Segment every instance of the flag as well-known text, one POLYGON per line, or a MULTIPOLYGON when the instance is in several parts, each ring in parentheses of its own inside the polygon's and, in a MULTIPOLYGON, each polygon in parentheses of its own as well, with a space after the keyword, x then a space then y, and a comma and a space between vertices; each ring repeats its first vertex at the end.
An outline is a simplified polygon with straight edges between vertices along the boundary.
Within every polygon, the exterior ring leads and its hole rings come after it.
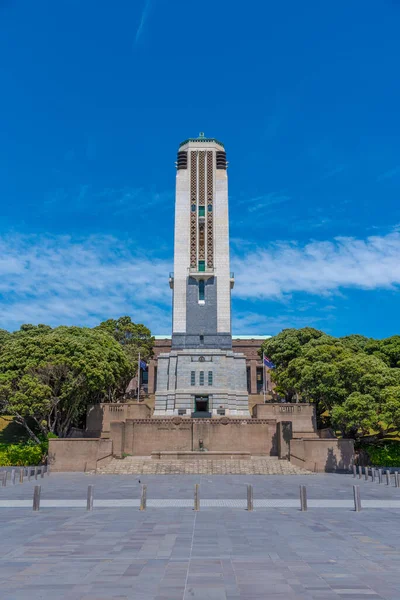
POLYGON ((147 363, 145 361, 141 360, 139 362, 140 367, 142 370, 146 370, 147 368, 147 363))
POLYGON ((271 369, 275 369, 276 367, 276 366, 269 358, 264 355, 263 357, 263 361, 265 366, 271 369))

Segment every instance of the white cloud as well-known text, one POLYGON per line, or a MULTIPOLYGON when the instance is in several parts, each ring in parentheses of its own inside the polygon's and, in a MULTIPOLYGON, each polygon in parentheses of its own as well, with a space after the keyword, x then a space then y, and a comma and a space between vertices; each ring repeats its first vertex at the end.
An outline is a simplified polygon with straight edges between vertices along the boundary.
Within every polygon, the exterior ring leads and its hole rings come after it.
POLYGON ((112 237, 94 237, 81 241, 75 241, 67 236, 52 237, 22 236, 0 238, 0 294, 3 298, 0 322, 0 328, 17 328, 21 323, 76 324, 94 325, 103 319, 128 314, 135 320, 148 324, 154 330, 168 333, 169 327, 171 295, 168 283, 169 262, 148 257, 136 251, 132 244, 121 242, 112 237))
POLYGON ((146 0, 143 9, 141 16, 140 22, 136 32, 135 39, 135 43, 137 44, 142 36, 144 27, 149 15, 151 6, 151 0, 146 0))
POLYGON ((237 296, 246 299, 277 298, 296 292, 302 292, 323 295, 345 288, 373 289, 397 287, 400 283, 400 233, 394 233, 381 237, 375 236, 362 240, 338 237, 331 242, 322 242, 314 241, 302 246, 295 243, 285 242, 249 253, 242 258, 237 256, 233 258, 232 265, 235 271, 237 283, 237 296))
MULTIPOLYGON (((0 297, 2 301, 0 327, 14 329, 25 323, 72 324, 93 326, 104 319, 129 314, 135 321, 145 323, 156 333, 171 333, 171 292, 168 285, 168 273, 172 268, 172 260, 159 259, 157 247, 152 254, 141 252, 132 241, 120 241, 113 237, 96 236, 81 240, 75 240, 68 236, 0 236, 0 297)), ((269 332, 286 323, 306 324, 316 315, 313 309, 307 317, 290 298, 293 293, 300 292, 321 296, 351 288, 368 289, 396 288, 400 283, 400 232, 394 232, 389 235, 370 237, 364 240, 349 238, 337 238, 331 242, 311 242, 303 246, 290 242, 281 242, 259 250, 246 245, 238 246, 232 264, 236 278, 234 294, 239 310, 233 313, 235 331, 251 330, 269 332), (254 302, 267 299, 277 300, 284 303, 281 316, 271 320, 261 304, 254 302), (286 314, 288 307, 292 314, 286 314), (247 306, 242 303, 250 300, 247 306)))

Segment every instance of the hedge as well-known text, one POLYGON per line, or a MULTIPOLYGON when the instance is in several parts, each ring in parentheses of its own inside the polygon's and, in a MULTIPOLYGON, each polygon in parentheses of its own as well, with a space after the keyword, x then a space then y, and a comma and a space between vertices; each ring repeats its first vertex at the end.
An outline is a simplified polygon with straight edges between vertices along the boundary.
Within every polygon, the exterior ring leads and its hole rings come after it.
POLYGON ((376 466, 400 467, 400 443, 395 441, 388 441, 390 442, 385 442, 381 445, 363 445, 361 449, 368 453, 371 465, 376 466))

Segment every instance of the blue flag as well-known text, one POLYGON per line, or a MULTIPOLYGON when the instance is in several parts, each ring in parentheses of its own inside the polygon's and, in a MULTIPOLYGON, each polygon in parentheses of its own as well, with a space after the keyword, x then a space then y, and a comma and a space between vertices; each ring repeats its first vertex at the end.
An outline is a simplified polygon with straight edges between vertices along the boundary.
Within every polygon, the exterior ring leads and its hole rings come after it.
POLYGON ((276 366, 268 357, 264 356, 264 365, 271 369, 275 369, 276 367, 276 366))
POLYGON ((146 370, 147 368, 147 363, 141 360, 140 361, 140 367, 142 370, 146 370))

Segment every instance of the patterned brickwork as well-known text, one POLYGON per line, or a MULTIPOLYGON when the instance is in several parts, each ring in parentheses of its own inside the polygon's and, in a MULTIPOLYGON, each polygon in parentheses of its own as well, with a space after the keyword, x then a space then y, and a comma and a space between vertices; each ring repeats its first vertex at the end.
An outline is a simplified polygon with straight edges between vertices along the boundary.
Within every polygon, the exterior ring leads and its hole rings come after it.
POLYGON ((214 254, 213 231, 213 151, 207 151, 207 267, 212 268, 214 264, 214 254), (211 207, 211 210, 208 208, 211 207))
POLYGON ((190 267, 196 267, 197 263, 197 151, 190 151, 190 197, 191 205, 190 228, 190 267), (195 209, 191 210, 194 205, 195 209))

